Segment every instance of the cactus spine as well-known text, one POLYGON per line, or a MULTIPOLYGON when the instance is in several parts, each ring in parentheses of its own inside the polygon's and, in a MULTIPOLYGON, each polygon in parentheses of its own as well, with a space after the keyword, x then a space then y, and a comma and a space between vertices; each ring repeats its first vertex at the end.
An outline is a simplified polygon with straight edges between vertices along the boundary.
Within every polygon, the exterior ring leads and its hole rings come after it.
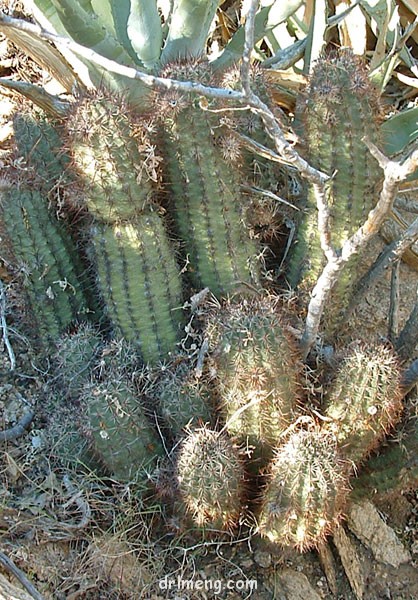
POLYGON ((22 113, 15 116, 13 123, 15 138, 19 157, 23 158, 31 170, 38 190, 48 193, 56 190, 58 186, 67 186, 71 181, 71 173, 69 169, 71 159, 64 149, 64 136, 59 124, 53 124, 44 118, 36 114, 22 113))
POLYGON ((98 284, 109 315, 117 332, 127 340, 137 343, 145 361, 154 363, 166 357, 175 350, 178 339, 178 326, 181 319, 181 283, 177 266, 160 216, 148 210, 137 217, 135 221, 111 225, 97 223, 92 229, 92 241, 94 245, 98 284))
POLYGON ((397 360, 392 350, 383 345, 363 345, 357 344, 350 349, 324 398, 324 414, 332 420, 326 427, 334 432, 339 446, 346 457, 356 465, 362 462, 380 443, 388 430, 396 423, 402 413, 402 395, 400 385, 400 372, 397 360))
POLYGON ((244 488, 244 475, 242 463, 238 452, 229 438, 223 433, 213 431, 205 427, 201 427, 189 433, 183 441, 178 452, 176 467, 176 477, 181 497, 188 512, 199 527, 210 526, 215 528, 226 529, 230 528, 237 524, 241 511, 244 488))
POLYGON ((278 449, 271 467, 270 480, 264 493, 259 520, 259 532, 272 542, 306 551, 321 544, 327 534, 331 532, 341 516, 348 492, 347 475, 347 464, 338 457, 335 438, 329 433, 316 429, 312 431, 301 431, 291 434, 287 442, 278 449))
POLYGON ((284 430, 292 423, 297 412, 297 404, 299 393, 298 377, 301 369, 301 365, 278 316, 273 300, 243 300, 237 304, 230 304, 223 308, 222 313, 212 318, 208 328, 208 334, 213 351, 213 358, 217 371, 218 386, 221 400, 221 411, 229 434, 236 437, 241 442, 255 449, 253 457, 262 464, 272 456, 273 448, 276 447, 284 430))
POLYGON ((84 276, 78 260, 77 250, 64 227, 48 209, 48 202, 39 192, 15 187, 4 192, 1 201, 2 226, 5 230, 11 252, 16 262, 25 274, 25 285, 32 310, 36 318, 39 334, 45 340, 56 340, 70 324, 88 312, 87 302, 82 287, 84 276))
MULTIPOLYGON (((196 288, 208 287, 217 296, 233 293, 241 284, 256 284, 258 280, 257 247, 250 238, 249 230, 243 216, 241 185, 243 181, 236 166, 232 169, 226 164, 221 152, 214 139, 214 129, 220 125, 213 117, 195 105, 192 99, 185 97, 172 100, 176 105, 170 113, 164 113, 164 148, 168 181, 172 197, 174 218, 178 234, 185 244, 185 251, 190 262, 189 267, 190 278, 196 288)), ((187 72, 187 66, 182 65, 177 72, 174 66, 169 74, 175 77, 181 77, 182 69, 187 72)))
POLYGON ((85 434, 90 441, 94 452, 117 480, 128 481, 136 477, 144 478, 155 469, 158 457, 162 455, 163 449, 160 440, 147 418, 142 407, 130 385, 122 380, 115 380, 92 385, 86 388, 81 399, 85 421, 83 428, 85 434))
POLYGON ((183 361, 169 367, 162 372, 152 387, 150 395, 159 407, 161 415, 176 439, 184 432, 186 427, 192 427, 199 423, 211 423, 210 404, 210 393, 207 387, 208 382, 197 378, 190 365, 183 361))
MULTIPOLYGON (((321 57, 315 66, 305 95, 300 104, 299 110, 308 159, 312 165, 331 176, 327 197, 330 208, 330 220, 331 242, 337 250, 361 225, 376 202, 381 178, 381 171, 376 160, 372 157, 363 140, 364 136, 376 143, 378 136, 379 109, 377 95, 370 82, 363 62, 348 49, 321 57)), ((307 205, 290 261, 288 277, 292 286, 311 290, 324 266, 324 258, 319 239, 315 194, 310 188, 307 205)), ((355 277, 357 262, 354 258, 346 267, 336 293, 340 297, 336 301, 339 310, 348 291, 350 278, 355 277)))
POLYGON ((153 149, 149 141, 145 124, 139 122, 134 129, 131 112, 121 100, 108 94, 101 93, 93 97, 87 97, 77 105, 73 116, 69 120, 69 139, 74 161, 84 185, 84 197, 86 205, 92 215, 103 222, 112 223, 132 219, 152 202, 153 188, 149 172, 147 172, 145 158, 149 159, 153 149))

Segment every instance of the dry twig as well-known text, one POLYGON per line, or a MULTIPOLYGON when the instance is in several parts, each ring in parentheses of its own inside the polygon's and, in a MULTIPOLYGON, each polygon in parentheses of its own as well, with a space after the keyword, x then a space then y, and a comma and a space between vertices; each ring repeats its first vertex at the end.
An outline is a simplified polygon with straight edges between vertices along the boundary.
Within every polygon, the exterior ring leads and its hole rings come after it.
POLYGON ((4 286, 2 281, 0 279, 0 324, 2 331, 2 335, 4 343, 7 349, 10 361, 10 369, 12 372, 15 368, 16 362, 15 355, 8 336, 8 329, 6 319, 6 298, 4 286))
POLYGON ((44 600, 44 598, 36 589, 26 576, 14 563, 11 559, 7 557, 4 553, 0 551, 0 565, 4 568, 10 573, 16 577, 30 595, 36 600, 44 600))

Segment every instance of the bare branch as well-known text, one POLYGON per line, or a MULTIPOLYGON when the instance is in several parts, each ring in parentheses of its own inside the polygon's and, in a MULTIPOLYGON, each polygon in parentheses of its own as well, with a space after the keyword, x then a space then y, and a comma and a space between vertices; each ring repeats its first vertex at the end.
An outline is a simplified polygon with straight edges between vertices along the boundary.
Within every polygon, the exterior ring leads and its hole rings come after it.
POLYGON ((245 40, 240 73, 241 75, 241 82, 244 95, 248 100, 251 96, 250 73, 251 61, 251 55, 254 48, 254 28, 255 16, 259 6, 259 0, 250 0, 250 5, 246 14, 245 29, 245 40))
MULTIPOLYGON (((399 162, 390 160, 386 157, 369 141, 365 140, 367 146, 384 170, 384 182, 378 203, 370 212, 365 222, 344 244, 341 249, 341 253, 333 255, 331 250, 327 257, 328 261, 313 290, 301 343, 302 355, 306 358, 316 339, 325 304, 333 287, 337 281, 343 268, 350 258, 355 254, 377 233, 392 207, 398 188, 398 184, 416 169, 418 165, 418 149, 414 149, 405 160, 399 162)), ((326 216, 318 217, 326 222, 326 216)), ((321 201, 318 206, 320 210, 321 201)))
POLYGON ((16 362, 15 355, 8 336, 8 329, 6 319, 6 298, 4 286, 2 281, 0 279, 0 324, 2 331, 3 340, 8 352, 10 361, 10 369, 12 372, 15 368, 16 362))
POLYGON ((26 431, 30 425, 34 417, 34 411, 30 410, 25 413, 18 423, 13 427, 0 432, 0 443, 14 440, 23 435, 26 431))
POLYGON ((44 600, 44 597, 40 594, 22 571, 15 565, 13 561, 9 558, 2 552, 0 552, 0 565, 4 567, 8 572, 14 575, 23 586, 30 595, 36 600, 44 600))

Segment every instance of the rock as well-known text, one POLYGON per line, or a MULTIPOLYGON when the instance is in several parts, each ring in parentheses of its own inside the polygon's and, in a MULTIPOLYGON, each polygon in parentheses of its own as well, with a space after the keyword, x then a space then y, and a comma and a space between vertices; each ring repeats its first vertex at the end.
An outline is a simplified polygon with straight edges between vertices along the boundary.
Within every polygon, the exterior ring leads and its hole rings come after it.
POLYGON ((254 560, 257 565, 263 568, 268 568, 271 566, 272 562, 272 558, 270 553, 264 551, 258 550, 256 550, 254 554, 254 560))
POLYGON ((311 584, 310 584, 308 579, 303 573, 295 571, 291 569, 287 569, 279 573, 279 578, 286 595, 286 600, 322 600, 322 598, 311 584))
POLYGON ((404 547, 392 528, 385 523, 372 503, 363 500, 363 502, 352 505, 349 511, 347 523, 350 529, 356 536, 372 553, 376 560, 393 566, 397 569, 400 564, 411 561, 411 555, 404 547))
POLYGON ((341 524, 335 531, 333 539, 336 548, 337 548, 343 567, 352 589, 357 599, 362 600, 365 589, 365 581, 363 572, 361 566, 361 562, 356 549, 355 545, 345 531, 343 526, 341 524))

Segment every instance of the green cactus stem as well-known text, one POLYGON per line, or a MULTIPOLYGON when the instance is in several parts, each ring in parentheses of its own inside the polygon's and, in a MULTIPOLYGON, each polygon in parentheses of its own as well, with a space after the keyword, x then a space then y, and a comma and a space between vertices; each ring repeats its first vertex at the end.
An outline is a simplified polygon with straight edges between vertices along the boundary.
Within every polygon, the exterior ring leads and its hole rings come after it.
MULTIPOLYGON (((233 293, 244 285, 256 286, 259 278, 258 250, 254 241, 250 239, 250 232, 244 216, 244 198, 241 186, 244 181, 236 165, 230 166, 226 163, 214 134, 220 124, 219 119, 203 110, 189 97, 176 97, 167 92, 167 98, 162 94, 161 109, 164 128, 163 140, 165 160, 167 167, 167 181, 171 196, 171 204, 177 233, 184 244, 184 252, 191 281, 195 288, 209 287, 213 295, 220 296, 233 293)), ((187 71, 187 65, 180 65, 177 70, 173 67, 163 72, 176 77, 183 77, 187 71)), ((197 76, 191 73, 192 79, 197 76)))
MULTIPOLYGON (((298 111, 307 158, 312 165, 330 176, 327 198, 330 210, 330 242, 337 250, 364 222, 369 212, 377 202, 382 178, 382 171, 363 141, 365 137, 377 144, 380 113, 377 93, 371 85, 364 62, 347 48, 322 56, 314 67, 306 92, 300 100, 298 111)), ((288 277, 291 286, 310 291, 316 283, 325 263, 318 230, 316 201, 312 187, 309 192, 306 208, 290 258, 288 277)), ((334 291, 335 303, 341 313, 341 306, 345 304, 348 291, 358 274, 358 261, 355 257, 345 268, 340 282, 334 291)))
POLYGON ((184 360, 179 359, 160 372, 159 376, 153 385, 149 395, 159 407, 162 418, 175 438, 179 437, 187 427, 192 428, 198 424, 211 424, 213 420, 210 409, 211 401, 207 378, 197 378, 193 367, 184 360))
MULTIPOLYGON (((390 497, 397 499, 403 492, 416 489, 418 485, 418 411, 415 404, 415 410, 411 411, 410 418, 406 420, 396 432, 393 438, 388 441, 387 445, 382 447, 377 454, 369 458, 362 468, 357 478, 353 479, 353 490, 352 495, 355 499, 366 497, 380 501, 390 497)), ((411 400, 411 407, 418 401, 416 397, 411 400)))
POLYGON ((343 360, 335 379, 326 392, 324 400, 324 414, 330 420, 325 427, 334 433, 343 454, 355 465, 359 465, 380 443, 386 434, 400 418, 403 409, 400 381, 400 370, 396 356, 390 348, 381 344, 354 344, 343 360))
POLYGON ((62 393, 68 398, 77 399, 85 386, 91 382, 92 374, 94 363, 98 356, 101 345, 101 338, 97 330, 90 323, 82 323, 75 333, 67 333, 60 337, 57 343, 57 349, 52 361, 53 369, 53 383, 54 387, 58 386, 62 393))
POLYGON ((176 478, 181 497, 187 511, 197 526, 221 529, 230 529, 236 525, 241 514, 244 489, 244 473, 242 461, 236 448, 226 434, 210 430, 206 427, 201 427, 190 432, 183 440, 178 452, 176 466, 176 478))
POLYGON ((164 359, 174 352, 179 338, 179 324, 182 317, 181 282, 173 251, 168 240, 160 214, 148 210, 137 217, 135 221, 112 225, 97 223, 92 229, 92 240, 94 248, 94 262, 97 266, 97 282, 108 314, 118 335, 137 344, 144 360, 152 364, 164 359))
POLYGON ((34 178, 36 187, 40 191, 48 193, 56 191, 58 187, 67 187, 73 179, 69 168, 71 159, 64 147, 64 135, 62 129, 58 123, 53 123, 37 113, 19 113, 14 116, 13 126, 18 154, 30 169, 30 175, 34 178))
POLYGON ((118 97, 103 93, 99 93, 94 96, 85 98, 76 106, 73 114, 68 119, 69 145, 72 150, 73 159, 82 180, 84 202, 92 215, 103 222, 112 223, 132 219, 151 203, 154 192, 152 180, 157 178, 156 167, 158 161, 153 154, 153 147, 149 140, 145 123, 134 124, 132 114, 127 105, 118 97))
POLYGON ((293 421, 298 411, 298 400, 300 393, 298 380, 301 370, 301 362, 277 312, 277 303, 271 297, 263 300, 243 300, 238 303, 228 303, 219 313, 212 316, 207 327, 207 332, 217 373, 218 390, 220 397, 220 410, 229 434, 253 450, 252 458, 256 464, 263 465, 272 457, 273 450, 278 444, 282 434, 293 421))
POLYGON ((82 284, 86 281, 86 274, 79 262, 78 252, 65 227, 48 209, 48 201, 37 191, 14 187, 4 192, 1 197, 1 207, 0 226, 5 232, 6 249, 12 254, 11 262, 24 274, 24 284, 37 326, 39 337, 45 342, 57 339, 72 322, 85 318, 89 310, 82 284))
POLYGON ((146 479, 156 468, 158 458, 163 455, 163 448, 160 439, 145 414, 144 410, 130 385, 122 380, 111 380, 86 387, 80 401, 85 420, 82 429, 90 442, 95 455, 99 457, 108 470, 119 481, 129 481, 136 478, 146 479))
POLYGON ((264 492, 259 519, 259 533, 274 543, 295 548, 303 552, 319 546, 338 522, 341 517, 348 494, 347 464, 339 457, 334 436, 322 430, 317 429, 310 431, 301 431, 292 433, 286 442, 278 448, 271 466, 270 480, 264 492))

